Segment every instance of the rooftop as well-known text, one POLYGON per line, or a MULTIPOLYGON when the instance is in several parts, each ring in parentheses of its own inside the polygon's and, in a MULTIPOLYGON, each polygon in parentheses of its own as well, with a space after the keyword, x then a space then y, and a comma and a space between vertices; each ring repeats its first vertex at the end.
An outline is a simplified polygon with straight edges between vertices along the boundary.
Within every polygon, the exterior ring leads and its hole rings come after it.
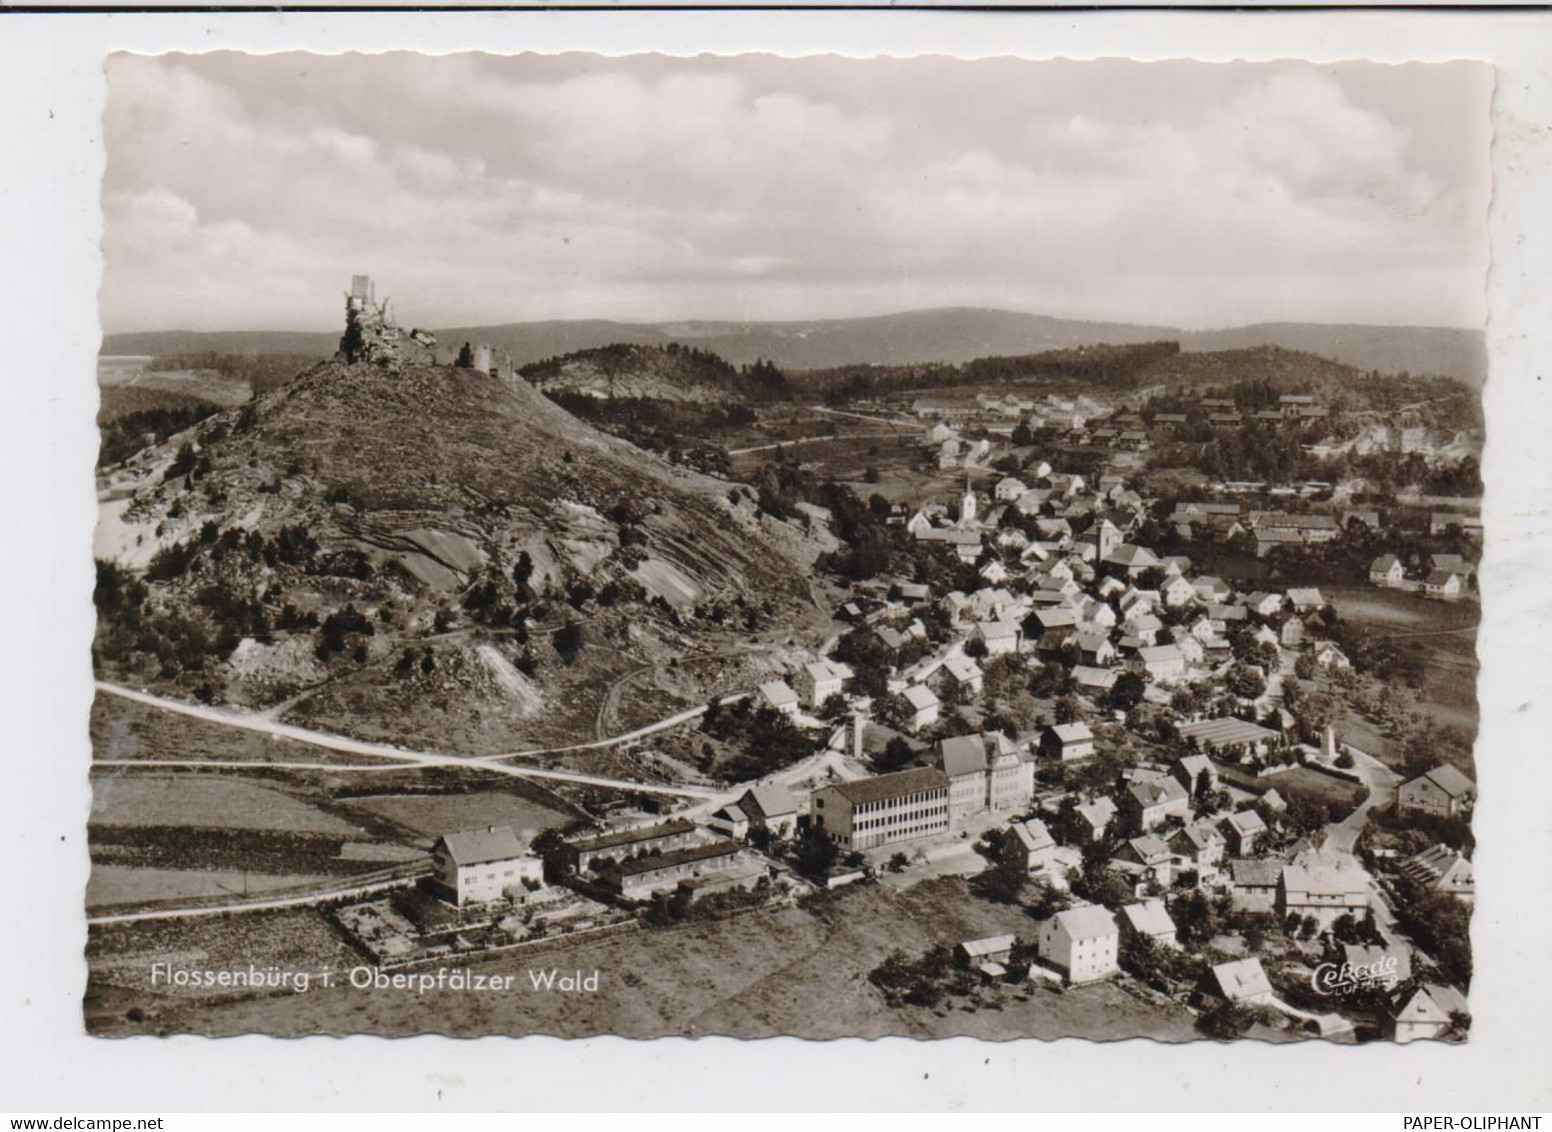
POLYGON ((830 786, 854 805, 887 800, 922 792, 947 792, 949 779, 940 771, 932 768, 913 768, 905 770, 851 781, 834 783, 830 786))
POLYGON ((622 877, 636 876, 700 861, 707 861, 734 856, 741 852, 740 846, 733 841, 719 840, 710 843, 673 850, 657 855, 651 855, 621 862, 611 867, 610 871, 622 877))
POLYGON ((510 826, 491 826, 484 829, 462 831, 445 835, 441 840, 455 864, 462 866, 519 858, 526 855, 525 848, 515 832, 510 826))

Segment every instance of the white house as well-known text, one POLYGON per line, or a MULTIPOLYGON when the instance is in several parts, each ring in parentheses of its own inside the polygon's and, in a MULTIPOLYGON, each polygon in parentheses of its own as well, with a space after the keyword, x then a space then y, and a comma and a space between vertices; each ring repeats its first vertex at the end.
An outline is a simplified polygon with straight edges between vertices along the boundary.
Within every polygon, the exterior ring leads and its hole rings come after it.
POLYGON ((1403 563, 1396 556, 1387 554, 1377 558, 1371 563, 1369 578, 1372 584, 1391 587, 1399 586, 1405 575, 1403 563))
POLYGON ((998 482, 994 490, 995 499, 1002 502, 1016 502, 1028 489, 1027 485, 1017 478, 1010 476, 1004 478, 998 482))
POLYGON ((988 656, 995 656, 1018 652, 1020 631, 1018 622, 1009 621, 979 622, 976 627, 976 634, 985 644, 988 656))
POLYGON ((1040 740, 1041 753, 1064 762, 1090 757, 1095 753, 1095 738, 1092 731, 1086 723, 1079 721, 1049 727, 1043 733, 1040 740))
POLYGON ((943 664, 942 669, 953 683, 962 688, 969 696, 979 696, 983 688, 983 672, 973 659, 962 653, 954 653, 949 656, 943 664))
POLYGON ((1040 924, 1037 933, 1037 949, 1042 960, 1059 971, 1072 983, 1087 983, 1110 976, 1118 971, 1119 930, 1111 913, 1103 907, 1090 905, 1062 910, 1040 924))
POLYGON ((1250 957, 1219 964, 1212 967, 1210 975, 1211 989, 1228 1002, 1234 1004, 1270 1004, 1276 995, 1258 958, 1250 957))
POLYGON ((1016 859, 1027 872, 1037 872, 1048 867, 1057 860, 1056 843, 1044 822, 1037 820, 1011 823, 1008 834, 1003 841, 1003 853, 1016 859))
POLYGON ((940 712, 940 701, 926 684, 913 684, 905 689, 902 694, 909 708, 911 714, 906 722, 908 729, 914 732, 938 722, 940 712))
POLYGON ((832 695, 842 694, 845 682, 853 676, 850 668, 846 665, 826 660, 821 660, 804 666, 797 674, 798 689, 807 703, 813 707, 818 707, 832 695))
POLYGON ((1424 592, 1427 597, 1442 600, 1456 600, 1462 595, 1464 587, 1461 575, 1452 571, 1441 569, 1435 569, 1428 574, 1424 581, 1424 592))
POLYGON ((1443 817, 1460 817, 1473 807, 1476 793, 1475 784, 1454 766, 1444 764, 1402 785, 1398 791, 1396 804, 1398 812, 1421 812, 1443 817))
POLYGON ((1155 646, 1146 646, 1139 649, 1136 658, 1136 667, 1150 680, 1157 683, 1168 683, 1180 680, 1185 676, 1185 658, 1179 646, 1172 643, 1155 646))
POLYGON ((1468 1013, 1466 998, 1455 988, 1437 984, 1425 984, 1416 990, 1397 1016, 1395 1040, 1399 1045, 1418 1040, 1434 1040, 1445 1036, 1451 1030, 1451 1015, 1468 1013))
POLYGON ((433 849, 434 877, 437 885, 459 905, 487 903, 541 886, 543 882, 543 866, 540 858, 528 854, 511 826, 489 826, 485 828, 448 834, 438 840, 433 849))
POLYGON ((796 715, 800 706, 799 698, 794 690, 782 679, 759 684, 760 695, 766 704, 785 715, 796 715))
POLYGON ((1175 947, 1177 928, 1161 899, 1155 898, 1121 907, 1119 924, 1121 932, 1128 937, 1149 939, 1161 946, 1175 947))

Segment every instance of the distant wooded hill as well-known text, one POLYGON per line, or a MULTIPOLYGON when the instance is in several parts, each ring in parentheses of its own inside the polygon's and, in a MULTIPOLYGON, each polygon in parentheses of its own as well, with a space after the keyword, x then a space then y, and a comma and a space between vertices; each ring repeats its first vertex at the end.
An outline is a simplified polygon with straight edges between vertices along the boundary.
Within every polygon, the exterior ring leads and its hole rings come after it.
MULTIPOLYGON (((519 367, 575 352, 618 344, 665 346, 672 341, 711 352, 737 366, 765 360, 789 372, 859 365, 961 364, 978 358, 1027 355, 1099 344, 1124 345, 1177 339, 1187 353, 1271 345, 1319 355, 1363 370, 1448 376, 1478 389, 1487 371, 1484 334, 1451 328, 1269 324, 1186 334, 1173 327, 1068 320, 1015 312, 965 308, 946 308, 864 318, 778 322, 683 321, 647 324, 591 320, 537 322, 434 329, 449 359, 462 342, 487 342, 519 367)), ((336 332, 169 331, 108 335, 101 353, 164 356, 204 352, 332 356, 339 340, 336 332)))

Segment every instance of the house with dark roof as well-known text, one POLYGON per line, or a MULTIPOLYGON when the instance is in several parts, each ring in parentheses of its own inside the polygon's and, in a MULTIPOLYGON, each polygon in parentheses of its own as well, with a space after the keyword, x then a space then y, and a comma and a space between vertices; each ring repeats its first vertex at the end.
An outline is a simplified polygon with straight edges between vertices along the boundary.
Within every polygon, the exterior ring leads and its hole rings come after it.
POLYGON ((751 865, 750 858, 739 844, 720 838, 715 840, 668 851, 660 854, 629 859, 611 864, 600 872, 601 882, 626 899, 636 900, 648 898, 654 893, 674 889, 684 880, 733 873, 757 874, 759 870, 751 865))
POLYGON ((1417 812, 1443 817, 1459 817, 1469 813, 1474 806, 1476 787, 1473 781, 1452 765, 1443 764, 1402 785, 1397 792, 1396 806, 1398 813, 1417 812))
POLYGON ((701 830, 693 823, 680 817, 665 822, 583 837, 566 843, 572 866, 578 872, 597 871, 615 861, 656 852, 665 852, 699 843, 702 839, 701 830))
POLYGON ((1452 896, 1468 904, 1474 902, 1474 872, 1471 860, 1461 851, 1442 844, 1438 844, 1405 860, 1400 867, 1401 875, 1426 889, 1452 896))
POLYGON ((813 792, 811 814, 816 826, 841 847, 851 850, 866 850, 950 832, 950 780, 938 768, 913 768, 888 774, 830 784, 813 792))
POLYGON ((1232 907, 1238 911, 1268 912, 1274 909, 1278 884, 1282 869, 1282 862, 1273 860, 1235 858, 1227 862, 1232 907))
POLYGON ((1451 601, 1458 600, 1464 593, 1463 575, 1449 570, 1435 569, 1426 576, 1423 585, 1425 596, 1433 599, 1451 601))

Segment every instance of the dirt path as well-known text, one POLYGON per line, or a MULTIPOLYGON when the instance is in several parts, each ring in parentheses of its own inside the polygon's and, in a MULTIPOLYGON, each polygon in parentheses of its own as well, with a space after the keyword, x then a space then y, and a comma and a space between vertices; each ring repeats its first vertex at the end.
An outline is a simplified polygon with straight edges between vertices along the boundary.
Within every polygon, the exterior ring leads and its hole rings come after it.
POLYGON ((472 768, 514 776, 593 785, 636 792, 714 799, 722 795, 706 789, 634 782, 575 772, 509 765, 500 760, 521 756, 532 756, 612 746, 696 718, 705 711, 704 705, 615 738, 593 743, 489 756, 460 756, 367 742, 281 723, 256 715, 179 702, 99 681, 97 690, 157 708, 231 727, 279 736, 322 748, 387 760, 383 767, 259 761, 221 763, 211 760, 105 760, 94 763, 100 766, 135 766, 309 769, 349 770, 400 769, 416 766, 472 768))
POLYGON ((414 874, 366 884, 325 886, 313 892, 285 897, 250 901, 236 901, 218 905, 149 910, 144 912, 101 915, 87 917, 88 925, 122 924, 153 920, 185 919, 208 916, 271 910, 312 905, 328 900, 368 895, 403 887, 430 873, 428 867, 414 874))

